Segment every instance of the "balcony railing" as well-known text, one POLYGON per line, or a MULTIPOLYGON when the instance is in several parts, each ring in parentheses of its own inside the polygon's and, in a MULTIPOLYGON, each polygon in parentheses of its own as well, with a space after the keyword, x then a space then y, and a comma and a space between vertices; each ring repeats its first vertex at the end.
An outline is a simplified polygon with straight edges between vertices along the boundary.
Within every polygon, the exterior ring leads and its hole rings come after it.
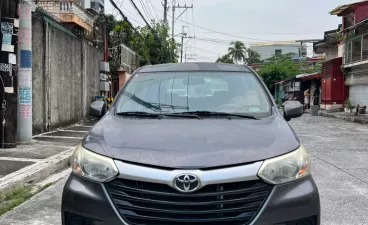
POLYGON ((350 39, 345 42, 344 63, 345 65, 348 64, 360 62, 368 60, 368 33, 350 39))

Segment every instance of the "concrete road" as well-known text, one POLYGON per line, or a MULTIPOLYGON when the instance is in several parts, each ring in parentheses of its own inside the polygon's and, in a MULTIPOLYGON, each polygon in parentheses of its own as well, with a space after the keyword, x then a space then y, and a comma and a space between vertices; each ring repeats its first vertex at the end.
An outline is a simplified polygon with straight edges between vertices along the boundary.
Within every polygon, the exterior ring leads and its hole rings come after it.
MULTIPOLYGON (((313 175, 318 185, 321 197, 322 215, 322 225, 363 225, 368 224, 368 131, 368 126, 329 118, 304 116, 302 118, 293 120, 290 123, 297 133, 304 144, 311 152, 313 161, 313 175)), ((0 225, 60 225, 60 203, 63 184, 65 183, 66 178, 47 189, 19 207, 1 217, 0 216, 0 225)))

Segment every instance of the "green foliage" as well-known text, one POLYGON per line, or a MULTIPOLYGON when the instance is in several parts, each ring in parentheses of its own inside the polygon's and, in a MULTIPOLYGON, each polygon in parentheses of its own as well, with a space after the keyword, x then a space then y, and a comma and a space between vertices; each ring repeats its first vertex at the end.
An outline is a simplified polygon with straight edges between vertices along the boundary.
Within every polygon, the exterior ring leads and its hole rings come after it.
MULTIPOLYGON (((148 26, 140 27, 135 27, 136 31, 125 21, 115 19, 113 15, 105 15, 106 26, 109 42, 109 48, 112 48, 122 44, 127 46, 137 53, 140 57, 141 66, 149 64, 173 63, 178 61, 179 53, 178 45, 169 37, 169 28, 159 23, 154 22, 151 26, 154 31, 150 30, 148 26)), ((112 74, 116 74, 117 70, 120 66, 119 62, 110 59, 110 68, 112 74)))
POLYGON ((230 47, 228 49, 228 54, 237 64, 242 61, 245 61, 246 57, 246 52, 247 48, 245 46, 243 42, 239 41, 234 41, 230 43, 230 47))
POLYGON ((18 187, 17 187, 6 193, 0 192, 0 216, 16 207, 26 201, 33 196, 38 193, 53 185, 55 183, 53 182, 52 182, 40 187, 29 185, 18 187))
POLYGON ((346 108, 350 110, 354 109, 356 107, 354 106, 353 106, 350 100, 351 99, 346 99, 344 103, 345 107, 346 108))
POLYGON ((273 58, 273 61, 266 63, 265 64, 259 72, 260 76, 262 76, 265 83, 270 90, 271 90, 274 85, 274 82, 286 79, 295 77, 296 75, 300 73, 300 68, 288 55, 284 55, 277 58, 273 58))
POLYGON ((159 39, 159 41, 155 36, 150 29, 146 26, 137 28, 140 35, 134 35, 134 38, 130 41, 130 45, 134 51, 136 51, 140 55, 142 64, 153 64, 170 63, 174 63, 178 61, 179 54, 179 50, 178 46, 175 41, 170 38, 169 33, 169 28, 159 23, 154 23, 152 27, 155 31, 159 39))
POLYGON ((234 62, 232 58, 229 54, 226 54, 217 59, 216 63, 221 63, 234 64, 234 62))
POLYGON ((261 55, 257 52, 248 48, 249 49, 246 49, 247 54, 248 56, 245 60, 246 63, 249 64, 257 63, 261 63, 260 56, 261 55))
POLYGON ((6 212, 12 209, 21 204, 32 196, 33 196, 32 191, 31 193, 32 187, 30 186, 24 186, 26 187, 21 187, 13 189, 11 192, 11 193, 4 194, 0 196, 0 216, 6 212))
POLYGON ((230 47, 228 49, 228 53, 224 55, 217 59, 216 63, 228 63, 232 64, 237 63, 244 62, 248 64, 256 63, 260 63, 261 62, 259 53, 250 49, 246 48, 243 42, 239 41, 234 41, 230 43, 230 47))

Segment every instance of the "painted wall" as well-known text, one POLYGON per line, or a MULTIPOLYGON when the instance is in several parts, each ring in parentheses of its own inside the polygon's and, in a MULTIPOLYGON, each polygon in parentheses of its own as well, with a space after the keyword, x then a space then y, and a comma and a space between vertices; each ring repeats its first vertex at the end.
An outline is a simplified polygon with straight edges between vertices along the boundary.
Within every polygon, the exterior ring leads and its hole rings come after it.
POLYGON ((326 55, 326 60, 328 60, 333 59, 338 57, 338 52, 339 54, 338 47, 333 47, 335 48, 327 48, 325 53, 326 55))
POLYGON ((50 130, 77 122, 83 119, 88 115, 89 109, 89 104, 93 101, 93 97, 99 94, 99 62, 103 60, 103 51, 54 27, 48 23, 37 17, 32 17, 33 31, 33 77, 32 81, 33 87, 33 132, 36 134, 41 132, 50 130))
POLYGON ((360 104, 358 105, 364 106, 368 106, 368 85, 355 85, 349 87, 349 98, 351 101, 353 105, 360 104))
POLYGON ((364 6, 359 6, 359 7, 355 9, 355 23, 359 23, 361 21, 367 18, 368 18, 368 5, 362 5, 364 6))
POLYGON ((250 45, 250 49, 251 49, 259 53, 261 57, 259 58, 262 60, 264 60, 270 58, 275 55, 275 51, 276 49, 280 49, 282 50, 282 54, 292 53, 299 54, 299 52, 300 44, 297 43, 293 44, 284 44, 264 45, 253 45, 255 46, 250 45))

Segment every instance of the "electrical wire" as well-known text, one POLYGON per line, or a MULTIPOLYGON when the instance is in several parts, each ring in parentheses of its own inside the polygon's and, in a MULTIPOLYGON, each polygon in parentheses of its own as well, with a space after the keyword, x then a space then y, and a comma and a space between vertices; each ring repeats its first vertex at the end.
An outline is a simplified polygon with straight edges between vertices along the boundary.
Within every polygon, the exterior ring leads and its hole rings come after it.
POLYGON ((139 0, 140 3, 145 14, 150 21, 152 21, 152 17, 150 17, 150 15, 145 6, 145 5, 142 0, 139 0))
MULTIPOLYGON (((151 31, 154 36, 156 39, 157 40, 161 43, 160 39, 157 34, 157 33, 150 25, 146 20, 144 16, 143 16, 141 12, 133 0, 130 0, 130 2, 131 2, 133 6, 139 14, 146 24, 151 31)), ((113 0, 109 0, 111 1, 113 0)))
POLYGON ((203 49, 196 47, 192 47, 195 49, 205 52, 213 54, 218 56, 222 54, 213 52, 203 49))
POLYGON ((151 1, 150 0, 146 0, 146 4, 148 1, 151 6, 153 10, 156 15, 157 20, 159 20, 160 17, 154 7, 151 1))
MULTIPOLYGON (((193 26, 204 30, 211 31, 211 32, 220 34, 229 36, 234 37, 241 39, 253 40, 258 41, 273 41, 275 40, 260 39, 245 37, 231 34, 219 31, 216 31, 211 29, 196 25, 192 23, 186 22, 180 19, 177 19, 180 21, 184 23, 189 25, 193 25, 193 26)), ((170 17, 173 17, 169 15, 167 15, 170 17)))
POLYGON ((113 7, 117 9, 123 18, 135 32, 139 37, 144 38, 141 35, 131 23, 121 10, 121 9, 117 7, 116 3, 112 0, 109 0, 110 2, 113 6, 113 7))

